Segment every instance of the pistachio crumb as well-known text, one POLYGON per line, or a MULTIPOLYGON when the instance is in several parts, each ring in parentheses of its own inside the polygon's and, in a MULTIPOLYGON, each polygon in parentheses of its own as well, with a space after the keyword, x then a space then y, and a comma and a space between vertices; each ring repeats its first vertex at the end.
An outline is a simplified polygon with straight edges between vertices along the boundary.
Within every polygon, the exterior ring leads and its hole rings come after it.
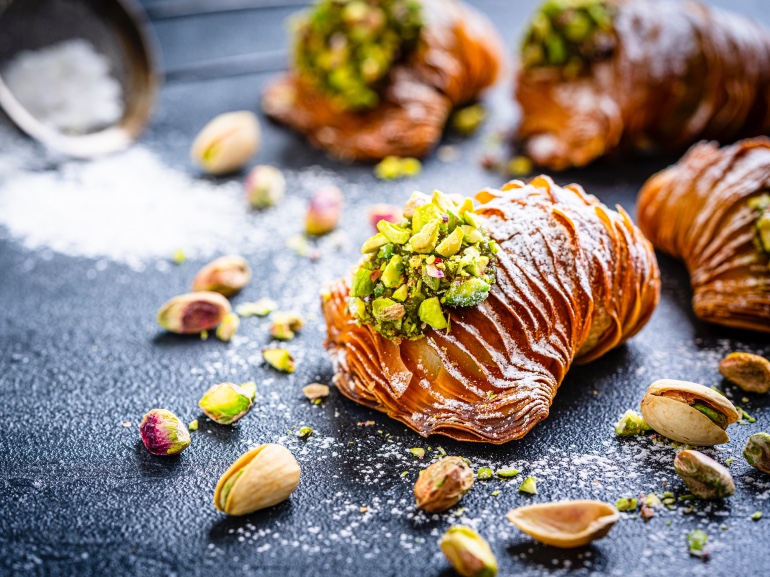
POLYGON ((209 337, 209 332, 208 330, 204 330, 200 332, 200 337, 202 341, 206 341, 209 337))
POLYGON ((731 457, 727 459, 726 458, 725 463, 728 467, 729 466, 733 463, 735 459, 734 457, 731 457))
POLYGON ((366 506, 361 506, 359 510, 361 514, 366 513, 369 511, 369 508, 366 506))
POLYGON ((305 426, 300 428, 297 433, 297 437, 302 438, 309 438, 313 433, 313 429, 310 427, 305 426))
POLYGON ((533 475, 525 479, 518 488, 519 492, 524 492, 532 495, 537 494, 536 479, 533 475))
POLYGON ((126 422, 122 422, 122 426, 127 428, 131 426, 131 422, 129 421, 124 421, 126 422))
POLYGON ((195 419, 189 423, 188 428, 189 431, 197 431, 199 426, 199 423, 197 419, 195 419))
POLYGON ((492 469, 488 467, 481 467, 477 472, 477 478, 480 480, 486 480, 492 478, 494 474, 492 469))
POLYGON ((401 477, 404 477, 408 475, 408 471, 404 471, 401 473, 401 477))
POLYGON ((173 253, 172 258, 172 263, 179 265, 183 264, 187 259, 186 255, 183 250, 179 249, 173 253))
POLYGON ((764 512, 758 511, 751 515, 751 519, 755 521, 759 521, 762 517, 764 512))
POLYGON ((520 472, 519 470, 511 467, 507 467, 509 468, 504 468, 498 469, 496 473, 498 477, 507 478, 512 478, 518 475, 520 472))
POLYGON ((425 455, 425 449, 421 448, 411 448, 407 450, 411 453, 411 454, 420 459, 423 459, 425 455))
POLYGON ((619 511, 635 511, 637 507, 638 503, 637 498, 622 497, 616 501, 616 509, 619 511))
POLYGON ((708 539, 708 535, 703 530, 697 529, 688 533, 686 541, 688 546, 690 555, 699 557, 703 556, 704 551, 703 550, 708 539))
POLYGON ((492 498, 493 497, 496 497, 500 495, 500 491, 498 490, 496 490, 491 493, 492 498))

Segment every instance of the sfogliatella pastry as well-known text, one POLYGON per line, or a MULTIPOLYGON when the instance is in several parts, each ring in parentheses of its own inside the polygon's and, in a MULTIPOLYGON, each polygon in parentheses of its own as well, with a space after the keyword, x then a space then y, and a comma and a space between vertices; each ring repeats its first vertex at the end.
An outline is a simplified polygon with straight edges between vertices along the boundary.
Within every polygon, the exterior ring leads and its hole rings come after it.
POLYGON ((521 63, 515 92, 524 116, 519 135, 527 154, 538 164, 559 170, 572 166, 581 166, 617 150, 680 152, 701 139, 714 139, 725 143, 770 132, 770 32, 749 18, 691 1, 613 0, 547 0, 534 15, 521 47, 521 63))
POLYGON ((684 261, 690 274, 693 293, 692 303, 695 315, 708 322, 766 332, 770 331, 770 139, 762 137, 743 141, 720 149, 715 143, 701 143, 695 146, 676 164, 650 178, 644 186, 638 198, 639 226, 657 248, 684 261))
POLYGON ((348 279, 337 281, 322 297, 328 332, 326 343, 335 369, 335 384, 344 395, 403 422, 424 436, 438 432, 459 440, 502 443, 522 437, 547 416, 553 398, 572 362, 590 362, 628 339, 643 327, 655 308, 659 294, 659 275, 653 248, 623 210, 612 211, 575 184, 562 188, 543 175, 528 184, 512 180, 500 190, 486 189, 477 194, 478 207, 470 200, 434 193, 432 198, 416 192, 404 208, 405 220, 396 226, 381 220, 378 233, 362 245, 363 258, 348 279))
POLYGON ((474 100, 497 79, 502 55, 501 42, 490 22, 476 10, 457 0, 321 0, 298 18, 293 33, 294 51, 291 72, 271 82, 263 96, 263 109, 268 116, 301 132, 315 145, 345 160, 375 161, 388 156, 421 157, 428 153, 439 140, 448 117, 453 108, 474 100))

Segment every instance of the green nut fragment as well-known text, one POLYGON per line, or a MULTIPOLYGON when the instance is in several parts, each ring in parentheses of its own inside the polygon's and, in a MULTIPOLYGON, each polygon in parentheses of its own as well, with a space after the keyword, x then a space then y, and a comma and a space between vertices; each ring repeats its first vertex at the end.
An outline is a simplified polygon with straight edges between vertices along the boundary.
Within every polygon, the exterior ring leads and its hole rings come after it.
POLYGON ((197 431, 199 427, 199 423, 197 419, 195 419, 189 423, 188 428, 189 431, 197 431))
POLYGON ((312 383, 305 386, 302 390, 306 398, 312 402, 319 401, 329 395, 330 389, 328 385, 317 383, 312 383))
POLYGON ((313 433, 313 429, 310 427, 304 426, 306 427, 301 427, 297 432, 297 437, 305 439, 310 437, 313 433))
POLYGON ((704 454, 694 450, 684 450, 678 453, 674 461, 674 469, 682 479, 695 497, 703 499, 712 499, 728 497, 734 494, 735 488, 733 480, 728 470, 723 466, 704 454))
POLYGON ((686 539, 690 555, 700 557, 704 555, 704 548, 708 540, 708 536, 703 530, 697 529, 689 532, 686 539))
POLYGON ((456 254, 460 251, 464 237, 464 233, 461 227, 456 227, 454 231, 445 238, 436 248, 437 253, 446 258, 450 257, 456 254))
POLYGON ((421 321, 436 329, 445 329, 448 325, 446 318, 444 316, 438 297, 434 297, 425 300, 420 304, 419 311, 419 317, 421 321))
POLYGON ((402 158, 395 156, 388 156, 375 166, 374 172, 376 177, 383 180, 393 180, 417 176, 422 171, 422 166, 419 160, 415 158, 402 158))
POLYGON ((520 470, 510 467, 508 468, 504 468, 498 469, 496 473, 498 477, 507 478, 512 478, 516 476, 520 473, 520 470))
POLYGON ((372 311, 375 318, 378 322, 395 321, 400 320, 405 315, 405 310, 403 305, 387 298, 377 298, 372 303, 372 311))
POLYGON ((424 458, 425 453, 425 449, 421 448, 410 448, 409 451, 412 455, 421 459, 424 458))
POLYGON ((766 253, 770 253, 770 212, 765 212, 760 215, 756 221, 756 225, 758 241, 762 250, 766 253))
POLYGON ((751 519, 755 521, 759 521, 762 517, 763 516, 763 512, 759 511, 757 511, 751 515, 751 519))
POLYGON ((388 239, 381 233, 378 233, 366 240, 363 244, 361 248, 361 253, 365 254, 374 253, 378 251, 381 247, 389 243, 388 239))
POLYGON ((235 313, 231 312, 226 315, 216 330, 216 337, 223 342, 230 342, 237 332, 240 325, 240 317, 235 313))
POLYGON ((442 302, 448 306, 463 307, 474 306, 485 300, 488 297, 491 286, 479 278, 473 277, 460 282, 453 283, 444 295, 442 302))
POLYGON ((637 498, 632 498, 625 497, 617 499, 615 507, 619 511, 633 511, 637 510, 638 502, 637 498))
POLYGON ((286 182, 284 177, 280 170, 273 166, 265 165, 258 165, 251 170, 244 182, 244 191, 248 202, 251 208, 259 210, 268 208, 276 205, 284 198, 286 186, 286 182))
POLYGON ((277 370, 288 373, 293 373, 295 369, 295 363, 293 358, 289 351, 282 348, 270 348, 262 350, 263 359, 271 366, 277 370))
POLYGON ((382 283, 388 288, 394 288, 399 286, 404 282, 402 277, 404 270, 403 261, 401 255, 396 254, 391 257, 383 272, 381 279, 382 283))
POLYGON ((253 392, 232 383, 226 382, 211 386, 199 401, 199 406, 206 416, 219 424, 228 425, 233 423, 241 418, 251 409, 253 402, 253 395, 256 391, 256 385, 253 392))
POLYGON ((469 136, 475 133, 486 118, 487 114, 485 107, 480 103, 456 110, 451 119, 451 124, 454 129, 465 136, 469 136))
POLYGON ((190 154, 191 160, 201 167, 207 173, 217 175, 226 174, 241 169, 260 150, 261 140, 259 122, 255 114, 249 111, 237 111, 222 114, 211 120, 200 132, 196 137, 191 147, 190 154))
POLYGON ((174 264, 179 265, 183 264, 187 259, 186 255, 183 250, 179 249, 174 252, 171 259, 174 264))
POLYGON ((743 456, 750 465, 767 474, 770 474, 770 434, 761 431, 750 436, 743 450, 743 456))
POLYGON ((434 220, 425 224, 419 232, 412 236, 409 241, 412 248, 416 253, 427 254, 433 252, 437 245, 439 228, 439 222, 434 220))
POLYGON ((378 231, 393 244, 401 245, 406 243, 410 237, 409 231, 404 229, 385 220, 380 220, 377 224, 378 231))
POLYGON ((257 384, 253 381, 250 381, 239 384, 240 388, 248 395, 252 402, 255 400, 257 392, 257 384))
POLYGON ((477 478, 480 480, 486 480, 490 479, 495 475, 492 469, 488 467, 481 467, 477 472, 477 478))
POLYGON ((624 436, 631 436, 642 435, 652 430, 652 429, 636 411, 629 409, 623 414, 618 422, 615 426, 615 431, 617 435, 624 436))
POLYGON ((304 320, 301 315, 294 312, 283 312, 279 311, 273 315, 271 327, 271 337, 278 340, 290 340, 294 338, 296 332, 300 330, 305 324, 304 320))
POLYGON ((238 315, 242 317, 258 316, 262 317, 266 316, 275 310, 278 306, 276 302, 268 298, 262 298, 254 302, 248 302, 237 305, 235 310, 238 315))
POLYGON ((498 569, 497 561, 488 543, 475 531, 469 527, 461 525, 452 525, 441 538, 439 542, 442 551, 455 570, 463 577, 496 577, 498 569))
POLYGON ((350 296, 353 297, 364 297, 373 294, 375 286, 375 281, 372 280, 372 271, 362 268, 354 273, 351 285, 350 296))
POLYGON ((537 494, 536 479, 533 475, 525 479, 521 484, 518 489, 519 492, 524 492, 532 495, 537 494))

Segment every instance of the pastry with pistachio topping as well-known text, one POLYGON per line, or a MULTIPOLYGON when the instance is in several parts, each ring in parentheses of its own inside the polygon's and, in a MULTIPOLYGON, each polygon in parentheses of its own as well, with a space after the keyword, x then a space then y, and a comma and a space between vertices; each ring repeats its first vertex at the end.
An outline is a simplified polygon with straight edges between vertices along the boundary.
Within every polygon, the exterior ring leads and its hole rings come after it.
POLYGON ((452 308, 475 306, 487 298, 494 282, 497 246, 478 219, 471 199, 453 199, 436 190, 431 198, 419 192, 414 193, 403 214, 411 215, 396 224, 381 219, 377 225, 379 232, 365 241, 361 249, 365 255, 352 276, 349 307, 359 323, 370 325, 388 339, 420 339, 428 327, 450 331, 452 308))
POLYGON ((377 161, 389 156, 423 157, 438 141, 453 108, 476 100, 497 78, 502 57, 502 44, 490 22, 474 9, 457 0, 317 0, 313 6, 295 17, 293 28, 293 59, 290 72, 272 82, 263 96, 263 108, 268 116, 306 135, 313 144, 347 160, 377 161))
MULTIPOLYGON (((689 272, 693 292, 692 303, 695 315, 706 322, 770 333, 770 243, 770 184, 770 139, 758 136, 720 149, 715 143, 701 143, 695 146, 677 163, 649 179, 639 194, 637 211, 640 227, 657 248, 683 261, 689 272)), ((727 359, 721 370, 729 379, 745 383, 748 378, 755 380, 748 386, 757 391, 765 391, 762 361, 744 354, 727 359)))
POLYGON ((484 189, 472 200, 439 193, 411 196, 404 209, 404 221, 378 223, 378 233, 363 243, 363 258, 346 279, 335 282, 322 296, 328 334, 326 342, 336 374, 334 383, 346 397, 389 414, 425 436, 438 432, 460 440, 502 443, 522 437, 548 414, 551 401, 571 364, 593 360, 633 336, 647 321, 658 301, 659 275, 652 247, 624 212, 612 211, 576 185, 561 188, 542 175, 528 185, 513 180, 499 190, 484 189))
POLYGON ((522 39, 516 97, 523 110, 519 136, 526 154, 538 164, 556 170, 585 165, 598 158, 620 150, 680 152, 703 138, 731 142, 738 138, 770 132, 770 101, 765 97, 770 80, 770 32, 752 19, 695 2, 644 0, 545 0, 533 15, 522 39))

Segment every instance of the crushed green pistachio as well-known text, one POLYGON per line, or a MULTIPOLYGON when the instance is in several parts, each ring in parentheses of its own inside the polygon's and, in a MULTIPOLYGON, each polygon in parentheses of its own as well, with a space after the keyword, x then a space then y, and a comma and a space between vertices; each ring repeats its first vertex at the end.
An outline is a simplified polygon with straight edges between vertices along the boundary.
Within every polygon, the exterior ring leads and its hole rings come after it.
POLYGON ((492 469, 488 467, 481 467, 477 472, 477 478, 480 480, 484 480, 491 479, 494 474, 492 469))
POLYGON ((509 160, 506 166, 506 171, 509 176, 516 177, 526 176, 532 173, 534 167, 531 159, 525 156, 515 156, 509 160))
POLYGON ((180 265, 184 263, 187 259, 187 258, 183 250, 179 249, 177 250, 176 250, 172 256, 172 262, 175 264, 180 265))
POLYGON ((758 214, 755 224, 757 234, 755 240, 757 247, 766 254, 770 255, 770 194, 763 193, 758 196, 752 198, 748 201, 748 205, 751 209, 755 210, 758 214))
POLYGON ((615 426, 615 431, 617 435, 624 436, 629 436, 642 435, 652 430, 652 429, 641 416, 635 410, 628 409, 621 417, 615 426))
POLYGON ((421 448, 410 448, 409 451, 412 455, 421 459, 424 458, 425 453, 425 449, 421 448))
POLYGON ((524 492, 530 494, 537 494, 536 479, 533 475, 525 479, 521 484, 518 489, 519 492, 524 492))
POLYGON ((755 521, 757 521, 761 519, 763 515, 763 512, 759 511, 757 511, 751 515, 751 519, 755 521))
POLYGON ((388 156, 375 166, 374 171, 375 176, 382 180, 392 180, 415 177, 422 171, 422 164, 417 158, 405 157, 388 156))
POLYGON ((594 62, 605 60, 612 55, 616 44, 613 22, 615 11, 614 5, 606 0, 547 0, 540 7, 532 19, 521 49, 521 58, 525 68, 559 67, 567 78, 574 78, 587 69, 594 62))
POLYGON ((280 371, 288 373, 293 373, 295 368, 295 363, 292 356, 288 350, 280 348, 272 348, 270 349, 264 349, 262 353, 265 361, 271 366, 280 371))
POLYGON ((188 428, 189 431, 197 431, 199 426, 199 423, 197 419, 195 419, 189 423, 188 428))
POLYGON ((660 507, 662 503, 659 497, 653 493, 649 493, 645 498, 644 502, 646 506, 651 508, 660 507))
POLYGON ((404 477, 408 475, 408 471, 404 471, 401 473, 401 477, 404 477))
POLYGON ((218 339, 224 342, 230 342, 237 332, 240 324, 240 317, 235 313, 231 312, 226 314, 219 326, 217 328, 215 334, 218 339))
POLYGON ((437 190, 430 199, 423 194, 422 204, 410 207, 408 202, 404 210, 406 219, 396 224, 383 220, 377 224, 379 232, 364 243, 361 250, 364 256, 352 278, 348 307, 360 324, 370 324, 385 337, 391 339, 420 339, 428 327, 449 330, 449 317, 443 308, 474 306, 486 299, 495 280, 497 245, 489 237, 475 213, 472 200, 467 198, 458 203, 437 190))
POLYGON ((310 437, 313 433, 313 429, 310 427, 304 426, 306 427, 301 427, 297 432, 297 437, 302 438, 306 438, 310 437))
POLYGON ((253 302, 248 302, 240 304, 235 307, 236 312, 239 316, 244 317, 257 316, 262 317, 266 316, 275 310, 278 306, 276 302, 268 298, 263 298, 253 302))
POLYGON ((729 467, 734 461, 736 459, 733 457, 731 457, 725 460, 725 465, 729 467))
POLYGON ((735 407, 741 415, 741 419, 737 423, 743 425, 748 424, 752 424, 756 422, 756 418, 753 417, 747 413, 744 409, 740 407, 735 407))
POLYGON ((286 312, 278 311, 273 315, 271 327, 271 337, 277 340, 290 340, 294 338, 297 331, 304 327, 305 323, 304 319, 299 314, 292 312, 286 312))
POLYGON ((450 121, 452 127, 458 132, 466 136, 471 136, 477 131, 486 118, 487 114, 486 108, 480 102, 472 105, 459 109, 454 112, 450 121))
POLYGON ((496 473, 498 477, 507 478, 512 478, 518 475, 520 472, 519 470, 514 468, 509 467, 505 468, 498 469, 496 473))
POLYGON ((207 330, 203 330, 202 332, 201 330, 200 337, 202 341, 204 341, 208 340, 209 336, 209 331, 207 330))
POLYGON ((690 555, 701 557, 703 554, 703 550, 708 539, 708 535, 703 530, 697 529, 688 533, 686 540, 689 550, 690 555))
POLYGON ((394 65, 407 57, 417 44, 422 26, 421 3, 417 0, 381 0, 375 3, 358 0, 340 2, 336 0, 320 0, 294 20, 294 64, 301 78, 315 88, 327 94, 340 108, 348 110, 361 110, 375 107, 381 101, 381 91, 394 65))
POLYGON ((616 500, 616 509, 619 511, 633 511, 637 510, 638 502, 637 498, 630 498, 624 497, 616 500))
POLYGON ((500 491, 498 490, 491 492, 491 496, 496 497, 500 495, 500 491))

